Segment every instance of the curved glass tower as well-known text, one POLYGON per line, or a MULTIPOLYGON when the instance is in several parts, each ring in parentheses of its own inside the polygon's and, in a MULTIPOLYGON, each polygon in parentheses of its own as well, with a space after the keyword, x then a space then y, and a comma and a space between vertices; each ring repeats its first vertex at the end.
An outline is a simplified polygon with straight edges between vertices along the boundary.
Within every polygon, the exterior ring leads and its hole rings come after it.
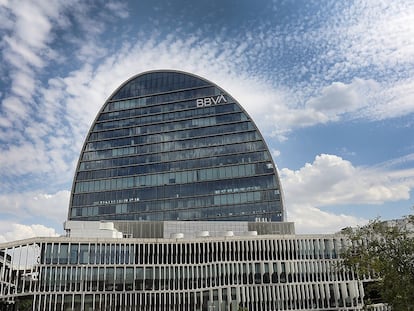
POLYGON ((284 221, 284 212, 278 175, 268 149, 259 131, 250 117, 232 97, 215 84, 192 74, 174 71, 152 71, 135 76, 119 87, 103 105, 88 134, 80 156, 73 183, 68 220, 140 220, 155 221, 174 220, 255 221, 259 219, 269 221, 284 221))

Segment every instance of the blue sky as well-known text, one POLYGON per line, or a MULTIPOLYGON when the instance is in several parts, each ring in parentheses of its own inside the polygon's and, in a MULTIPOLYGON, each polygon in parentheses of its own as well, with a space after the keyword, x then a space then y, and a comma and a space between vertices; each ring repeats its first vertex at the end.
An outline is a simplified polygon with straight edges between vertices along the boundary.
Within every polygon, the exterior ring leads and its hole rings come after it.
POLYGON ((70 189, 75 168, 84 139, 93 120, 106 99, 120 84, 135 74, 152 69, 176 69, 194 73, 215 82, 235 97, 254 119, 265 136, 280 172, 289 222, 294 220, 298 233, 329 233, 350 225, 361 225, 373 218, 392 219, 413 213, 414 193, 414 4, 410 1, 308 1, 189 1, 23 1, 0 0, 0 242, 38 235, 50 236, 62 233, 62 223, 66 219, 70 189))

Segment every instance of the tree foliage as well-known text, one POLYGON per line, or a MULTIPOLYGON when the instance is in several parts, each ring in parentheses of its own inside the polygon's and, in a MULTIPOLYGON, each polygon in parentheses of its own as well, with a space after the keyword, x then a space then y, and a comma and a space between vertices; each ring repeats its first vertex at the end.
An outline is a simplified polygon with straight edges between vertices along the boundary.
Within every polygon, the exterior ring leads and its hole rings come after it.
POLYGON ((375 281, 375 288, 378 290, 383 301, 389 304, 393 310, 414 310, 414 214, 399 221, 383 222, 377 219, 364 226, 354 229, 350 228, 344 229, 344 233, 349 239, 351 243, 349 247, 342 255, 345 267, 353 269, 358 275, 362 279, 375 281))

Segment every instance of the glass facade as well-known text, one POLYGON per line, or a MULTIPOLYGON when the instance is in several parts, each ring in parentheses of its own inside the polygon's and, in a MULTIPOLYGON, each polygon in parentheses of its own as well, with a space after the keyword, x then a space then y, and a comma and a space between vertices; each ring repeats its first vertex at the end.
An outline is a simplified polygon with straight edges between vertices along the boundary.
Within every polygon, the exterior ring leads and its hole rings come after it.
POLYGON ((233 98, 215 84, 194 75, 175 71, 152 71, 133 77, 112 94, 99 113, 89 132, 81 153, 73 184, 68 220, 145 220, 149 221, 186 220, 283 221, 284 215, 279 180, 276 169, 264 140, 251 118, 233 98))

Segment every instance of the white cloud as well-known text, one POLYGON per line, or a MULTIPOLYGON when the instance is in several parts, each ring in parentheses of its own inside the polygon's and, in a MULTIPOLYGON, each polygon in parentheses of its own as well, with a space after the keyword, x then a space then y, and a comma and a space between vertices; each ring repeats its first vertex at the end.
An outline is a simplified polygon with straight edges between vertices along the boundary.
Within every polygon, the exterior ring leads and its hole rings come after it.
MULTIPOLYGON (((349 84, 338 82, 334 82, 327 86, 320 89, 319 94, 308 99, 306 106, 301 112, 316 112, 322 116, 314 119, 314 123, 304 124, 305 126, 331 121, 340 121, 346 118, 351 119, 359 119, 364 118, 370 120, 381 120, 404 116, 414 113, 414 81, 412 78, 402 79, 397 82, 387 82, 380 83, 372 79, 368 80, 358 78, 354 78, 349 84)), ((294 127, 294 123, 292 122, 288 125, 294 127)))
POLYGON ((23 1, 16 5, 11 5, 10 7, 15 17, 15 32, 18 38, 25 42, 29 47, 37 49, 44 48, 45 44, 50 40, 49 35, 52 27, 50 18, 55 18, 57 11, 53 12, 42 10, 47 7, 43 7, 43 8, 36 3, 28 1, 23 1))
MULTIPOLYGON (((40 72, 54 61, 61 61, 61 56, 52 48, 57 32, 63 28, 72 26, 72 19, 68 19, 68 15, 80 23, 84 30, 81 34, 88 37, 88 33, 98 34, 103 31, 105 23, 101 22, 97 23, 93 17, 87 16, 94 5, 56 1, 52 3, 35 3, 31 1, 5 2, 0 7, 0 14, 8 17, 10 23, 0 28, 4 32, 1 41, 3 62, 2 66, 9 75, 3 80, 10 83, 10 89, 2 94, 0 125, 1 140, 7 143, 0 146, 0 175, 8 179, 32 174, 31 179, 35 180, 42 174, 41 178, 53 180, 53 191, 60 188, 55 186, 58 181, 67 185, 70 181, 77 155, 87 130, 82 126, 82 132, 72 132, 67 121, 63 117, 65 113, 65 104, 70 105, 70 93, 65 89, 69 86, 52 77, 48 84, 43 84, 39 77, 45 74, 40 72)), ((75 56, 103 54, 102 49, 88 39, 87 44, 82 40, 77 40, 76 44, 84 48, 75 56)), ((103 103, 101 95, 98 100, 92 99, 95 105, 86 105, 84 100, 81 106, 95 108, 103 103)), ((70 117, 74 129, 78 128, 76 119, 84 113, 70 117)), ((121 4, 110 8, 121 12, 124 8, 121 4)), ((3 192, 16 190, 4 185, 3 192)), ((87 113, 88 123, 92 113, 87 113)), ((82 85, 83 79, 78 82, 82 85)))
POLYGON ((9 61, 11 65, 19 69, 24 69, 22 70, 29 71, 29 66, 37 67, 39 68, 44 66, 45 64, 44 60, 37 54, 38 51, 34 50, 24 42, 20 41, 18 38, 14 37, 5 36, 3 39, 7 45, 8 49, 3 50, 5 60, 9 61))
POLYGON ((27 115, 35 104, 33 98, 39 85, 39 80, 35 78, 36 74, 47 65, 48 61, 47 57, 50 55, 48 45, 51 41, 53 37, 52 30, 52 24, 59 14, 60 6, 55 5, 55 2, 45 6, 31 1, 23 1, 15 2, 12 1, 3 3, 0 9, 4 15, 8 16, 9 23, 6 28, 2 28, 2 38, 0 42, 2 49, 2 65, 8 74, 4 79, 5 83, 10 83, 11 87, 2 99, 3 112, 14 126, 20 129, 23 122, 27 119, 27 115))
POLYGON ((17 72, 14 76, 14 81, 13 81, 11 89, 14 95, 19 97, 23 99, 29 100, 34 92, 35 90, 35 79, 31 73, 19 72, 17 72))
POLYGON ((272 149, 271 152, 272 156, 275 158, 279 157, 281 153, 280 150, 274 149, 272 149))
MULTIPOLYGON (((332 81, 345 79, 349 81, 354 77, 356 72, 365 74, 380 81, 394 81, 404 78, 397 73, 404 71, 411 71, 412 57, 414 50, 414 4, 410 1, 397 1, 377 1, 373 2, 361 1, 343 3, 333 7, 330 16, 315 16, 321 23, 320 28, 310 29, 302 34, 295 32, 295 36, 299 36, 301 42, 306 42, 306 46, 313 48, 319 53, 316 57, 309 57, 304 64, 307 73, 318 73, 312 76, 318 84, 331 80, 332 81)), ((296 29, 302 30, 300 26, 296 29)))
POLYGON ((414 153, 411 153, 398 158, 392 159, 382 163, 380 163, 374 167, 387 169, 388 170, 402 166, 409 167, 413 167, 414 165, 414 153))
POLYGON ((383 204, 381 203, 410 199, 410 190, 414 189, 414 169, 389 170, 385 166, 368 168, 353 166, 351 162, 334 155, 322 154, 315 157, 314 163, 307 163, 301 168, 295 171, 285 168, 280 171, 281 180, 285 197, 285 202, 289 220, 294 220, 299 232, 333 232, 343 227, 357 225, 367 221, 361 218, 337 213, 337 209, 331 206, 367 204, 383 204), (321 211, 321 207, 331 207, 331 212, 321 211))
MULTIPOLYGON (((27 105, 32 105, 38 100, 34 98, 37 90, 42 88, 40 79, 35 77, 53 61, 61 61, 63 52, 54 50, 62 44, 55 45, 57 39, 63 44, 72 44, 64 48, 72 51, 70 55, 64 55, 73 61, 73 56, 85 61, 92 56, 96 59, 99 55, 103 56, 106 50, 99 46, 93 37, 105 31, 106 23, 97 17, 89 16, 96 7, 92 4, 62 1, 44 2, 25 1, 7 1, 0 5, 0 16, 7 16, 7 22, 2 28, 0 45, 2 49, 2 66, 7 69, 8 74, 7 78, 11 85, 10 92, 6 93, 4 100, 8 101, 8 97, 17 97, 27 105), (77 35, 67 32, 71 35, 58 37, 58 31, 72 26, 73 19, 83 31, 78 33, 83 37, 79 39, 77 35), (77 53, 72 52, 77 49, 77 53)), ((125 18, 125 5, 108 4, 107 9, 111 9, 111 14, 115 13, 125 18)), ((8 117, 12 120, 22 119, 22 115, 15 115, 9 112, 8 117)), ((105 10, 98 10, 99 13, 105 10)), ((75 27, 70 30, 74 31, 75 27)))
POLYGON ((384 85, 381 91, 380 90, 374 98, 375 99, 370 101, 370 105, 365 110, 363 116, 369 119, 380 120, 405 116, 414 113, 414 79, 410 78, 405 79, 401 79, 398 81, 390 84, 386 86, 384 85))
POLYGON ((368 65, 374 65, 380 68, 399 66, 412 62, 412 56, 414 52, 414 6, 412 2, 408 1, 385 1, 381 2, 361 3, 354 3, 344 15, 342 27, 347 26, 346 31, 338 32, 334 31, 338 29, 332 29, 332 37, 336 36, 337 40, 341 43, 340 47, 350 65, 354 67, 368 65))
MULTIPOLYGON (((52 145, 46 145, 41 139, 37 139, 37 143, 28 142, 24 144, 16 145, 12 145, 0 153, 0 166, 2 170, 2 175, 11 176, 22 176, 28 174, 46 174, 50 176, 54 176, 58 179, 59 174, 66 176, 73 171, 64 160, 64 156, 66 152, 65 148, 62 147, 58 148, 52 145)), ((41 133, 42 129, 34 129, 35 132, 30 135, 34 135, 37 133, 41 133)), ((28 131, 32 131, 29 128, 28 131)))
POLYGON ((57 222, 63 222, 67 217, 70 192, 65 190, 66 191, 60 191, 52 194, 32 192, 26 193, 18 193, 0 194, 0 213, 10 215, 15 218, 22 219, 29 219, 33 217, 38 217, 44 220, 49 220, 57 222))
MULTIPOLYGON (((11 96, 2 101, 2 105, 7 115, 12 115, 17 116, 21 118, 23 118, 27 116, 28 107, 17 97, 15 96, 11 96)), ((12 125, 12 122, 8 124, 12 125)))
POLYGON ((311 203, 317 206, 325 206, 343 204, 379 204, 390 201, 407 200, 410 196, 410 189, 414 187, 414 174, 412 170, 390 172, 378 169, 374 169, 358 167, 354 167, 351 162, 334 155, 323 154, 316 157, 313 163, 308 163, 300 169, 295 171, 285 168, 281 170, 281 176, 287 198, 293 203, 311 203), (397 177, 405 171, 409 179, 397 177))
MULTIPOLYGON (((381 120, 408 115, 414 113, 413 68, 414 42, 414 3, 409 1, 397 1, 370 2, 362 1, 337 5, 328 18, 320 16, 321 28, 309 28, 306 32, 300 27, 292 30, 292 36, 295 40, 287 42, 287 47, 298 50, 304 47, 310 51, 314 51, 317 55, 312 54, 293 64, 295 69, 286 75, 295 74, 302 78, 292 86, 301 96, 306 108, 322 113, 331 121, 341 121, 345 114, 351 118, 364 118, 370 120, 381 120)), ((267 31, 267 36, 276 40, 280 32, 267 31)))
POLYGON ((2 243, 19 240, 25 239, 33 237, 53 237, 59 235, 54 228, 50 228, 43 225, 37 224, 27 225, 15 223, 0 221, 0 243, 2 243))
POLYGON ((307 102, 307 107, 315 110, 326 115, 330 120, 338 120, 341 114, 349 112, 353 112, 368 105, 368 99, 366 95, 368 93, 375 93, 379 89, 378 84, 374 81, 355 78, 350 84, 347 84, 339 82, 334 82, 330 85, 322 89, 321 93, 318 97, 312 98, 307 102))
POLYGON ((366 224, 368 220, 350 215, 340 214, 324 211, 314 206, 306 204, 300 205, 293 204, 289 206, 288 215, 288 221, 293 221, 295 224, 296 233, 301 234, 324 234, 337 232, 346 227, 353 227, 366 224))
POLYGON ((112 14, 115 14, 121 17, 121 18, 125 18, 129 16, 127 5, 124 3, 112 1, 108 1, 107 3, 106 1, 105 7, 107 7, 112 14))

